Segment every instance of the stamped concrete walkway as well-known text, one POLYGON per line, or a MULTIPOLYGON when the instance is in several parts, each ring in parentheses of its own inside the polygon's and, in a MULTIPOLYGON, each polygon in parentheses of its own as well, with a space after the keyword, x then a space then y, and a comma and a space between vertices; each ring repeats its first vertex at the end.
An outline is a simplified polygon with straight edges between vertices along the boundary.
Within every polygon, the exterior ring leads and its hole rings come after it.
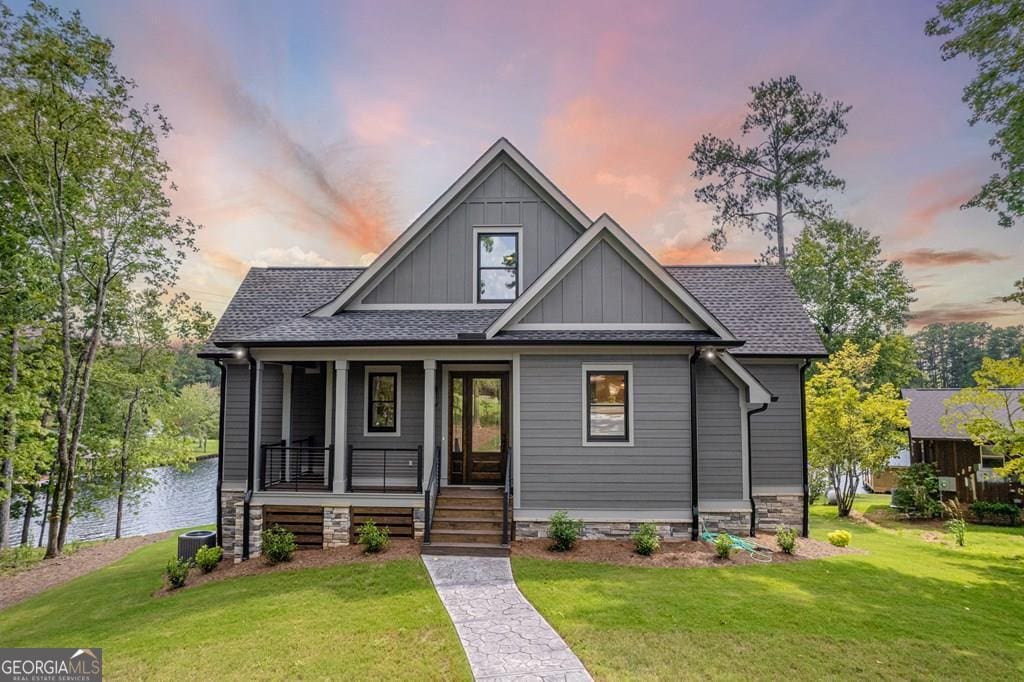
POLYGON ((557 682, 574 682, 592 679, 580 661, 561 638, 525 598, 514 583, 509 560, 505 558, 434 556, 424 555, 423 560, 438 592, 455 625, 476 680, 501 680, 557 682))

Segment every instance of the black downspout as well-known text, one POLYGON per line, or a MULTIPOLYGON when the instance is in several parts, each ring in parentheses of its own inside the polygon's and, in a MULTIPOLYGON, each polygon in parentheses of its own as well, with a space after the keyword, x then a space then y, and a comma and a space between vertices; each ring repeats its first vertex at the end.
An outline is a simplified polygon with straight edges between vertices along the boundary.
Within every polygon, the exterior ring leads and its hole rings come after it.
POLYGON ((697 433, 697 391, 695 367, 700 354, 700 349, 695 347, 690 359, 690 374, 689 379, 690 401, 690 435, 691 457, 691 540, 696 541, 699 536, 699 519, 698 498, 699 488, 698 483, 697 446, 698 442, 697 433))
POLYGON ((803 482, 802 537, 807 538, 809 534, 809 479, 806 424, 805 373, 811 362, 808 358, 800 367, 800 390, 802 446, 803 476, 803 482))
POLYGON ((222 492, 224 457, 224 429, 226 397, 226 384, 227 374, 226 365, 218 359, 213 362, 220 370, 221 377, 220 381, 218 451, 217 481, 216 486, 216 529, 218 545, 224 548, 223 539, 223 523, 222 492))
POLYGON ((756 508, 753 491, 752 441, 751 416, 765 411, 768 407, 770 403, 765 403, 759 407, 747 411, 747 446, 749 497, 751 513, 750 518, 750 537, 756 537, 756 508))
POLYGON ((246 490, 243 502, 243 551, 242 556, 243 560, 248 560, 250 549, 249 529, 250 523, 250 506, 254 477, 254 456, 256 445, 254 441, 255 437, 256 411, 257 369, 256 361, 250 358, 249 415, 248 440, 249 444, 246 490))

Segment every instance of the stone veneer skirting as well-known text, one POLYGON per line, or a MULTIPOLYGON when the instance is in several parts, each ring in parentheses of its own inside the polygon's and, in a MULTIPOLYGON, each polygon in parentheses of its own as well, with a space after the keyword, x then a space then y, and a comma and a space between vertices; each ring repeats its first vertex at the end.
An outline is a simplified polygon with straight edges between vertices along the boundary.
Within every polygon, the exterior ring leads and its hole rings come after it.
POLYGON ((235 506, 243 501, 244 493, 232 491, 221 491, 221 536, 218 540, 219 545, 223 548, 225 555, 233 558, 235 550, 236 523, 240 518, 236 519, 236 511, 235 506))
POLYGON ((706 530, 713 533, 725 532, 737 536, 750 536, 750 511, 705 511, 699 510, 699 516, 706 530))
MULTIPOLYGON (((617 522, 585 521, 581 537, 585 539, 629 539, 637 530, 641 522, 617 522)), ((523 539, 544 538, 548 537, 548 521, 515 521, 516 539, 523 539)), ((660 537, 664 540, 681 540, 690 538, 690 522, 656 523, 655 526, 660 537)))
POLYGON ((323 548, 329 548, 349 545, 351 541, 350 533, 351 527, 350 507, 323 507, 323 548))
POLYGON ((754 497, 757 514, 757 529, 774 533, 778 525, 785 525, 801 532, 803 521, 803 496, 798 494, 787 494, 785 495, 755 495, 754 497))

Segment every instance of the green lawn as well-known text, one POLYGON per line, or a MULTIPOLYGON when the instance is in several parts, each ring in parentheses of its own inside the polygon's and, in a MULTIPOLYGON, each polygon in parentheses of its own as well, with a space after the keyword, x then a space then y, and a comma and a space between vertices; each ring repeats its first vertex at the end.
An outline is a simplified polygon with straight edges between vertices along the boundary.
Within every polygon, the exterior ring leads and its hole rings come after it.
POLYGON ((144 547, 117 563, 31 599, 0 614, 0 646, 103 647, 106 679, 344 679, 469 679, 469 669, 455 631, 419 560, 356 564, 231 579, 198 586, 157 599, 149 595, 161 585, 161 570, 174 551, 173 540, 144 547))
MULTIPOLYGON (((869 553, 789 564, 718 569, 646 569, 521 558, 513 560, 516 577, 523 592, 565 638, 597 679, 766 678, 878 677, 892 679, 956 678, 1021 679, 1024 665, 1024 530, 970 526, 965 549, 923 539, 922 531, 905 524, 893 530, 836 520, 833 508, 812 508, 812 536, 822 540, 830 529, 845 528, 853 534, 853 545, 869 553)), ((883 496, 866 496, 857 503, 861 511, 888 499, 883 496)))

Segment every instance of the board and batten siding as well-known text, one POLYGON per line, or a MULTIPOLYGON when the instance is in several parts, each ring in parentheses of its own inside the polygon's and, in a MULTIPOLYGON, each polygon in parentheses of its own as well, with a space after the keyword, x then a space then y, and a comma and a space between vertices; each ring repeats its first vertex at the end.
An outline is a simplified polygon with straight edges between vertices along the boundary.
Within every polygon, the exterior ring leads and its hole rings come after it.
POLYGON ((522 510, 594 510, 603 512, 656 510, 678 512, 679 517, 690 516, 690 457, 688 357, 684 355, 547 356, 523 354, 520 361, 520 493, 522 510), (583 446, 583 368, 584 363, 633 364, 632 377, 634 446, 583 446))
POLYGON ((803 482, 802 426, 801 417, 799 364, 761 364, 751 361, 744 361, 743 365, 777 398, 765 411, 751 416, 751 484, 756 494, 758 488, 802 488, 803 482))
POLYGON ((697 363, 697 389, 698 479, 700 500, 737 500, 743 498, 743 457, 741 415, 738 389, 719 369, 704 361, 697 363))
POLYGON ((605 240, 601 239, 595 243, 583 258, 546 294, 529 311, 522 319, 524 323, 685 323, 686 319, 652 285, 605 240))
POLYGON ((349 366, 349 386, 347 404, 347 443, 355 448, 381 448, 414 449, 423 444, 424 406, 424 370, 421 362, 383 362, 377 363, 351 362, 349 366), (364 435, 367 417, 367 409, 364 382, 366 365, 377 366, 401 366, 400 391, 400 435, 388 434, 364 435))
POLYGON ((262 365, 260 411, 260 441, 264 444, 276 444, 282 440, 282 428, 283 370, 282 365, 265 363, 262 365))
POLYGON ((249 436, 249 402, 250 380, 248 363, 226 363, 222 389, 225 393, 224 399, 223 442, 223 481, 245 486, 247 473, 249 436))
POLYGON ((474 303, 474 227, 493 225, 522 227, 522 241, 520 248, 523 276, 519 291, 524 291, 578 236, 576 229, 520 175, 507 165, 499 162, 482 183, 436 225, 427 227, 428 235, 388 274, 361 299, 364 304, 474 303))

